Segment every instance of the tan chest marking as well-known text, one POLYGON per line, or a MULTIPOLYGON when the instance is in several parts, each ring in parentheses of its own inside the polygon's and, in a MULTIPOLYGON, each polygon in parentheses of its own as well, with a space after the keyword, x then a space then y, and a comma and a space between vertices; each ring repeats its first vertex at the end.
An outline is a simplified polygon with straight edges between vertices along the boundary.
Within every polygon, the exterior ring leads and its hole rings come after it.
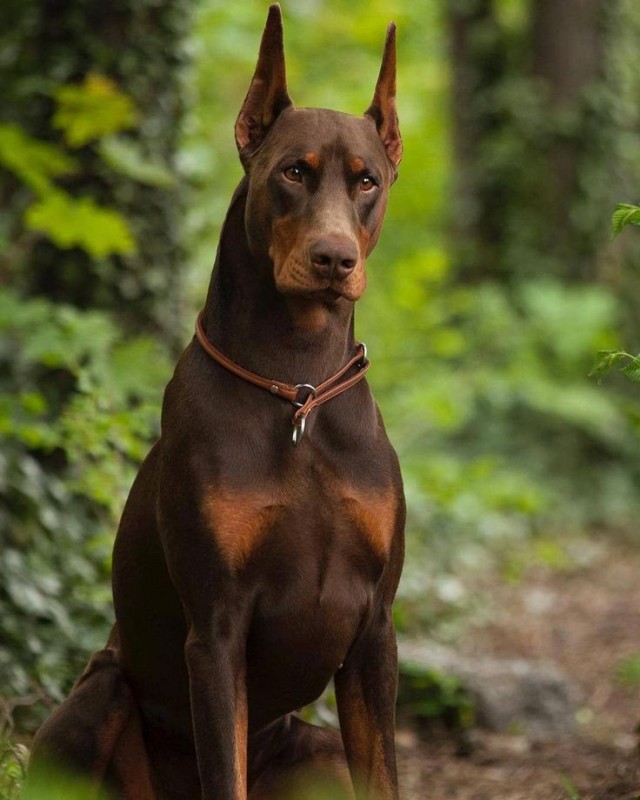
POLYGON ((224 558, 231 567, 237 570, 243 567, 254 549, 272 527, 281 509, 282 498, 274 497, 273 493, 261 492, 235 492, 211 490, 205 497, 202 510, 207 523, 224 558))
MULTIPOLYGON (((202 508, 208 526, 226 562, 235 570, 242 569, 253 551, 273 527, 284 506, 292 500, 283 493, 250 491, 236 492, 212 490, 205 497, 202 508)), ((347 519, 367 541, 373 550, 382 558, 388 557, 395 529, 399 501, 393 488, 378 490, 364 490, 360 488, 342 486, 337 495, 336 512, 339 507, 347 519)))
POLYGON ((381 557, 386 558, 389 553, 395 529, 398 509, 398 501, 396 493, 390 486, 388 489, 373 490, 352 489, 343 493, 342 505, 349 519, 365 537, 374 551, 381 557))

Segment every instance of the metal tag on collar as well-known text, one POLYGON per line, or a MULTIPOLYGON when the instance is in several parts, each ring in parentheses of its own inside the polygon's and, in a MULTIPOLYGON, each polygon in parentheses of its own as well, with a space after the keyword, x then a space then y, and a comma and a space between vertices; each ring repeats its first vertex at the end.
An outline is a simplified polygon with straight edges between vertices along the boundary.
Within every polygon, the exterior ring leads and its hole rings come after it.
POLYGON ((294 416, 293 422, 293 426, 292 441, 293 446, 297 446, 302 439, 304 435, 306 424, 306 415, 302 415, 297 418, 294 416))

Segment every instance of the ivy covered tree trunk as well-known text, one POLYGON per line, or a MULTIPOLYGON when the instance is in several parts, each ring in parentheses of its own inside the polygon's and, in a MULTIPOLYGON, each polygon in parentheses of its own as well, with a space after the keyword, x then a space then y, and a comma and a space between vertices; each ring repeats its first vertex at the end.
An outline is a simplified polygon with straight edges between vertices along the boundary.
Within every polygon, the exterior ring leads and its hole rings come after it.
POLYGON ((117 0, 105 4, 88 0, 7 0, 0 11, 0 48, 4 56, 0 86, 0 119, 17 123, 29 134, 41 140, 61 141, 61 132, 56 129, 54 97, 62 85, 79 84, 95 78, 93 86, 109 88, 109 81, 132 98, 136 117, 117 141, 79 142, 72 155, 82 166, 62 181, 65 189, 75 197, 89 197, 101 205, 113 207, 123 215, 136 243, 129 253, 93 255, 78 247, 61 248, 46 238, 24 230, 21 219, 24 208, 24 191, 10 179, 12 195, 4 198, 12 208, 12 219, 3 219, 3 228, 11 257, 3 273, 27 295, 44 295, 57 301, 113 311, 131 332, 152 327, 169 342, 176 335, 179 303, 181 194, 174 161, 182 111, 181 85, 184 56, 183 44, 192 6, 191 0, 117 0), (143 161, 149 168, 142 172, 138 167, 143 161))
POLYGON ((80 672, 90 650, 103 647, 112 619, 109 566, 114 532, 135 469, 158 434, 159 400, 171 368, 166 353, 182 339, 178 318, 181 271, 181 190, 174 162, 182 115, 181 88, 184 42, 192 0, 4 0, 0 4, 0 636, 0 687, 17 727, 31 732, 46 713, 45 703, 60 702, 80 672))

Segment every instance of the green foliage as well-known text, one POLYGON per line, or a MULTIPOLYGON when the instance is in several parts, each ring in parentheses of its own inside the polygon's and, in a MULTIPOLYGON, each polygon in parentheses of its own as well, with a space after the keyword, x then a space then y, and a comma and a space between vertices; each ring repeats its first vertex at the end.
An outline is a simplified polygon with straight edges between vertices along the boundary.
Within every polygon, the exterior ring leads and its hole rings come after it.
MULTIPOLYGON (((76 197, 54 183, 55 179, 78 173, 79 164, 58 145, 42 142, 30 137, 15 124, 0 125, 0 165, 13 172, 35 195, 24 210, 24 223, 26 228, 44 235, 62 250, 79 247, 95 258, 101 258, 113 254, 132 254, 136 248, 132 233, 122 214, 112 209, 102 207, 89 197, 76 197)), ((59 87, 57 94, 60 104, 54 118, 58 127, 62 128, 68 141, 76 147, 89 139, 130 126, 134 120, 130 98, 118 91, 112 83, 98 76, 90 76, 85 87, 67 86, 59 87), (85 95, 91 96, 91 102, 81 102, 85 95)), ((143 160, 139 168, 144 174, 145 165, 143 160)))
POLYGON ((53 27, 48 9, 38 0, 3 6, 0 39, 4 70, 0 91, 0 241, 2 245, 0 301, 0 641, 0 687, 19 730, 32 731, 46 711, 68 691, 91 650, 103 645, 111 622, 110 559, 114 532, 132 477, 158 431, 161 391, 170 370, 165 346, 158 342, 158 332, 175 341, 177 300, 179 192, 173 158, 181 107, 178 91, 183 54, 179 45, 189 17, 190 0, 159 4, 148 0, 111 7, 71 0, 58 10, 53 27), (154 337, 134 334, 155 321, 154 337))
POLYGON ((612 231, 614 235, 618 235, 627 225, 632 224, 640 227, 640 206, 625 204, 618 204, 612 218, 612 231))
MULTIPOLYGON (((179 182, 174 155, 182 108, 182 72, 187 54, 182 44, 194 0, 172 0, 168 3, 140 0, 113 5, 71 0, 56 12, 56 24, 52 26, 50 9, 40 0, 3 4, 0 31, 0 50, 3 54, 3 80, 0 86, 0 124, 14 124, 29 138, 73 157, 74 172, 56 177, 54 188, 85 204, 77 210, 87 212, 86 202, 121 215, 118 231, 110 214, 93 221, 94 235, 85 233, 81 242, 79 225, 73 235, 64 237, 65 226, 73 227, 73 213, 58 233, 60 202, 44 202, 48 219, 55 218, 44 233, 28 229, 24 222, 27 207, 46 199, 26 190, 24 177, 15 182, 0 163, 0 179, 3 186, 0 220, 3 278, 26 295, 45 294, 79 306, 115 310, 122 324, 135 333, 150 325, 173 346, 181 337, 177 316, 180 303, 176 288, 183 258, 179 245, 183 185, 179 182), (103 143, 108 139, 118 139, 114 147, 103 143), (111 231, 95 232, 98 223, 111 231)), ((26 156, 15 159, 23 166, 30 162, 26 156)))
POLYGON ((609 374, 612 369, 619 368, 620 371, 634 382, 640 382, 640 355, 634 356, 624 351, 618 350, 604 350, 599 352, 597 361, 589 375, 600 380, 604 377, 609 374))
POLYGON ((28 754, 26 747, 15 742, 11 737, 9 733, 0 727, 0 800, 19 800, 24 779, 28 754))
MULTIPOLYGON (((618 367, 622 373, 635 382, 640 382, 640 355, 634 356, 624 351, 618 350, 603 350, 598 355, 598 359, 588 376, 597 378, 599 381, 613 369, 618 367)), ((618 204, 612 218, 612 231, 614 236, 619 234, 628 224, 640 226, 640 206, 625 204, 618 204)))
POLYGON ((131 98, 119 91, 114 82, 98 74, 88 74, 82 84, 68 84, 57 87, 53 94, 58 104, 52 120, 54 128, 62 130, 66 142, 70 148, 79 148, 93 141, 129 128, 135 127, 138 122, 138 115, 131 98))
POLYGON ((71 174, 79 168, 75 160, 57 145, 37 140, 29 136, 16 124, 0 124, 0 164, 12 172, 25 184, 39 194, 45 194, 53 189, 52 179, 71 174))
POLYGON ((347 797, 344 786, 344 777, 333 776, 330 761, 324 771, 318 768, 307 770, 301 770, 292 782, 288 782, 282 796, 282 800, 333 800, 347 797))
POLYGON ((100 141, 98 148, 102 160, 115 171, 124 176, 145 185, 162 188, 170 188, 176 185, 176 176, 158 161, 154 161, 145 158, 139 146, 132 140, 117 136, 110 136, 100 141))
POLYGON ((74 199, 63 191, 52 191, 40 200, 35 201, 25 212, 25 223, 27 228, 45 234, 51 242, 61 249, 80 247, 94 257, 100 258, 110 254, 129 254, 135 252, 135 243, 129 228, 121 214, 109 209, 102 208, 89 198, 74 199))
POLYGON ((627 688, 634 689, 640 688, 640 653, 635 653, 622 660, 618 665, 616 671, 616 678, 618 683, 627 688))
POLYGON ((514 291, 498 285, 466 286, 452 283, 431 252, 409 264, 400 262, 397 275, 384 274, 384 291, 379 291, 372 273, 372 293, 361 303, 359 334, 369 345, 373 366, 370 375, 390 433, 401 457, 408 500, 408 554, 396 617, 399 628, 417 633, 427 625, 446 638, 455 634, 460 616, 472 606, 464 574, 471 568, 479 569, 533 536, 554 537, 560 528, 605 525, 634 518, 634 483, 640 476, 640 465, 634 441, 638 425, 638 402, 624 393, 590 385, 587 375, 594 350, 616 341, 617 311, 615 296, 593 286, 569 287, 552 280, 525 281, 514 291), (624 459, 624 469, 610 462, 612 452, 624 459), (393 330, 403 330, 401 339, 388 334, 393 330))
POLYGON ((25 764, 26 748, 16 745, 9 738, 5 742, 7 756, 4 762, 2 756, 2 743, 0 743, 0 800, 86 800, 90 797, 96 800, 109 800, 110 794, 93 786, 88 780, 75 776, 52 765, 41 764, 38 771, 29 770, 28 779, 25 773, 25 764), (1 782, 4 768, 7 779, 13 774, 15 778, 14 782, 3 787, 1 782))
POLYGON ((571 571, 575 565, 570 553, 564 541, 539 535, 534 538, 515 543, 503 552, 501 573, 505 581, 514 584, 518 583, 525 577, 528 570, 542 568, 546 571, 571 571))
POLYGON ((442 673, 435 669, 411 662, 402 662, 400 666, 398 697, 398 704, 406 715, 418 722, 431 722, 438 720, 453 728, 460 729, 468 728, 473 724, 475 717, 473 701, 464 689, 459 679, 442 673))
MULTIPOLYGON (((109 576, 113 532, 136 466, 157 433, 161 388, 168 375, 168 359, 154 340, 125 338, 107 315, 80 311, 43 300, 27 301, 6 290, 0 292, 0 477, 2 547, 0 551, 0 637, 9 646, 0 652, 0 683, 9 698, 41 692, 59 702, 84 663, 88 651, 102 646, 112 618, 109 576)), ((21 710, 20 724, 30 727, 42 716, 43 708, 21 710)))

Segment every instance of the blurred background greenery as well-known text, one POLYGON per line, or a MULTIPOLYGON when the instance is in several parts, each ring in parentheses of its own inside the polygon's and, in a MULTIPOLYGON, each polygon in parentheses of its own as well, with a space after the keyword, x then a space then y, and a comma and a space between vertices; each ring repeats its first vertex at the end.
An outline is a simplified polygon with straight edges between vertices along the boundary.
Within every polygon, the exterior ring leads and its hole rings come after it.
MULTIPOLYGON (((467 578, 491 567, 512 580, 531 561, 562 565, 593 535, 637 536, 640 408, 637 390, 618 375, 600 384, 587 376, 600 349, 639 350, 640 238, 628 231, 612 241, 608 222, 617 201, 637 202, 640 173, 640 73, 637 68, 640 4, 629 0, 283 0, 289 85, 295 103, 361 113, 371 100, 387 22, 395 18, 399 28, 399 102, 405 154, 380 243, 369 263, 369 289, 357 309, 358 337, 367 342, 373 363, 370 378, 401 460, 408 499, 408 559, 395 613, 400 630, 451 641, 479 600, 467 578)), ((102 645, 111 620, 109 565, 114 532, 134 471, 158 432, 160 397, 176 355, 189 339, 196 311, 203 302, 223 215, 241 173, 233 139, 233 123, 252 74, 267 4, 261 0, 233 3, 216 0, 4 0, 0 14, 0 691, 3 723, 27 734, 67 692, 90 651, 102 645)))

